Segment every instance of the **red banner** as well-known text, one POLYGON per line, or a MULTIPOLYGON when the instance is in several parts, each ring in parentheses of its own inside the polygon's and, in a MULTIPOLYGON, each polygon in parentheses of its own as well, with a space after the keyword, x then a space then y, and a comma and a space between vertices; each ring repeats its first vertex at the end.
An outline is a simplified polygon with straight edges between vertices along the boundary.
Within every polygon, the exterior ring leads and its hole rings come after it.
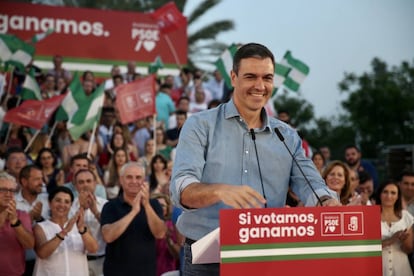
POLYGON ((122 124, 126 124, 148 116, 152 115, 156 113, 155 108, 155 77, 153 74, 142 79, 137 80, 131 83, 121 85, 115 88, 116 100, 116 106, 120 116, 120 120, 122 124))
MULTIPOLYGON (((66 61, 73 60, 79 62, 101 64, 104 60, 108 63, 125 62, 131 60, 146 63, 152 62, 157 56, 161 57, 164 63, 175 64, 176 60, 168 44, 163 37, 157 24, 150 13, 124 12, 81 8, 62 7, 33 4, 2 2, 0 6, 0 33, 7 33, 14 34, 24 40, 29 40, 36 34, 45 32, 49 29, 54 29, 53 33, 43 40, 36 44, 36 55, 50 57, 56 54, 64 56, 66 61)), ((184 19, 169 35, 181 63, 187 63, 187 41, 186 22, 184 19)))
POLYGON ((355 275, 382 275, 382 254, 379 206, 348 206, 344 207, 313 207, 235 210, 221 210, 220 217, 221 275, 313 275, 317 276, 328 275, 342 276, 355 275))
POLYGON ((19 106, 8 111, 7 112, 4 118, 5 122, 26 126, 37 129, 41 129, 48 121, 54 112, 64 99, 65 94, 56 96, 46 100, 26 100, 19 106))
POLYGON ((161 31, 165 34, 175 31, 187 25, 186 19, 181 13, 176 6, 174 2, 170 2, 155 11, 151 16, 156 20, 159 27, 161 31))

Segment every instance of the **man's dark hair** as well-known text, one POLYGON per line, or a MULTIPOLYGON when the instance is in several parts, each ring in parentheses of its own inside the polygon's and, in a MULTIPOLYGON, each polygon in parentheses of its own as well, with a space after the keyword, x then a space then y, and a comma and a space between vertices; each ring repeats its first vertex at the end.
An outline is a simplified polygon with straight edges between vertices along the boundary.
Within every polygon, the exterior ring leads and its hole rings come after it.
POLYGON ((275 64, 275 61, 274 56, 270 50, 265 46, 257 43, 249 43, 240 47, 235 54, 233 61, 233 70, 236 74, 237 76, 239 69, 241 60, 243 59, 250 58, 259 58, 261 59, 270 58, 273 64, 275 64))
POLYGON ((30 176, 32 170, 37 170, 41 171, 41 170, 38 166, 31 164, 32 165, 27 165, 21 169, 21 170, 19 174, 19 181, 21 184, 22 180, 23 179, 28 179, 30 176))
POLYGON ((354 144, 349 144, 351 145, 348 145, 345 147, 345 151, 349 149, 356 149, 358 153, 359 151, 360 153, 360 149, 354 144))
POLYGON ((407 176, 410 177, 414 177, 414 171, 410 170, 404 170, 399 176, 398 180, 401 181, 402 181, 403 177, 407 176))
POLYGON ((78 154, 77 154, 71 157, 70 164, 70 166, 72 166, 74 162, 74 161, 79 160, 86 159, 90 165, 91 161, 88 157, 87 154, 88 153, 80 153, 78 154))
POLYGON ((10 155, 14 154, 15 153, 22 153, 26 155, 26 154, 22 148, 18 147, 12 147, 8 149, 5 156, 5 160, 7 161, 9 159, 10 155))
POLYGON ((176 116, 177 115, 183 115, 187 117, 187 112, 183 110, 179 110, 181 109, 175 111, 176 116))
POLYGON ((362 184, 370 180, 372 180, 372 177, 368 172, 364 171, 358 171, 359 184, 362 184))

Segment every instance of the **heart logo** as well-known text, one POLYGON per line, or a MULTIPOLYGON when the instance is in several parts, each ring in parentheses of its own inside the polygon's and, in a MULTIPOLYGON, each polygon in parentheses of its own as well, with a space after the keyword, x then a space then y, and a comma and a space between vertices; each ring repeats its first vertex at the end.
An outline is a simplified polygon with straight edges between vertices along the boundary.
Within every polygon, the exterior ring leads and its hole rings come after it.
POLYGON ((145 49, 149 52, 150 52, 155 48, 156 44, 154 41, 144 41, 143 45, 145 49))
POLYGON ((334 232, 335 230, 335 226, 329 226, 329 230, 330 232, 334 232))

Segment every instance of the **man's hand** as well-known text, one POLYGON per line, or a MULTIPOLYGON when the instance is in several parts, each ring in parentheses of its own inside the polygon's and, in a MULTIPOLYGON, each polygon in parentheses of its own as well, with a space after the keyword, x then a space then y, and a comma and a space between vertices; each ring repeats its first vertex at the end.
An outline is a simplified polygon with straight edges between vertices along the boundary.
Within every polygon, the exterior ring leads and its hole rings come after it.
POLYGON ((42 202, 38 201, 37 201, 34 206, 29 213, 29 214, 33 221, 37 221, 41 220, 42 216, 41 217, 42 211, 42 202))
POLYGON ((263 196, 252 188, 246 185, 239 186, 229 185, 218 185, 217 190, 219 197, 223 203, 236 209, 253 208, 261 208, 266 202, 263 196))
POLYGON ((18 217, 16 207, 16 203, 14 199, 10 200, 9 202, 6 210, 8 219, 11 224, 15 224, 18 220, 18 217))

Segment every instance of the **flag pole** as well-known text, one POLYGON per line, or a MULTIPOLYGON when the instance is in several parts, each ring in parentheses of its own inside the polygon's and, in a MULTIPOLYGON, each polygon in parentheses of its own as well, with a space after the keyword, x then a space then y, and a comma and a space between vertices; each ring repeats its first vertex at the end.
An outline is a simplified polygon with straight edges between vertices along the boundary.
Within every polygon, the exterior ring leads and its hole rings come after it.
MULTIPOLYGON (((10 123, 8 126, 8 128, 4 143, 5 144, 9 143, 8 142, 9 137, 10 135, 13 124, 14 123, 10 123)), ((18 101, 17 99, 16 107, 18 107, 21 101, 21 97, 19 95, 18 97, 18 101)))
MULTIPOLYGON (((95 136, 97 125, 97 121, 95 121, 94 124, 91 136, 89 142, 87 156, 90 157, 92 149, 93 144, 95 140, 95 136)), ((91 159, 92 161, 92 158, 91 159)))
POLYGON ((41 129, 38 129, 33 136, 24 150, 24 153, 28 153, 27 152, 33 143, 36 138, 40 133, 41 129))
POLYGON ((153 114, 153 127, 154 131, 153 131, 154 147, 154 154, 156 154, 156 150, 157 146, 156 143, 157 145, 156 138, 156 114, 153 114))
POLYGON ((48 142, 50 139, 50 142, 57 126, 58 122, 59 121, 55 121, 50 132, 48 136, 48 140, 47 138, 48 142))
POLYGON ((177 64, 180 69, 181 69, 181 65, 177 54, 173 45, 168 35, 165 34, 164 37, 172 53, 177 64))

